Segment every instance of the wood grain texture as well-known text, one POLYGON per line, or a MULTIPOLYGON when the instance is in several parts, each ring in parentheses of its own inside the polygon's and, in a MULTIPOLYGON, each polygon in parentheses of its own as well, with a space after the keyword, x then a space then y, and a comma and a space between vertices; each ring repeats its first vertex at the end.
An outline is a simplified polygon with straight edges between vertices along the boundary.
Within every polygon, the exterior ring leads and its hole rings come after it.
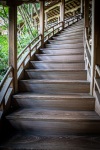
POLYGON ((21 92, 25 91, 23 92, 31 92, 43 94, 64 94, 73 92, 78 93, 89 93, 90 87, 90 83, 86 81, 80 80, 82 81, 78 80, 71 80, 73 81, 69 80, 35 80, 29 79, 31 80, 21 80, 19 83, 19 91, 21 92))
POLYGON ((95 100, 93 97, 88 94, 84 93, 85 94, 81 93, 79 94, 74 93, 63 95, 49 95, 28 93, 24 94, 25 93, 20 93, 22 94, 18 94, 14 96, 14 100, 18 102, 17 103, 20 107, 25 108, 36 108, 34 109, 39 108, 46 109, 67 110, 94 110, 94 106, 95 100))
POLYGON ((42 61, 31 61, 30 64, 31 67, 32 65, 32 68, 39 69, 63 69, 61 68, 66 69, 77 69, 75 70, 79 69, 82 70, 80 69, 85 69, 85 63, 83 62, 73 62, 75 63, 71 62, 66 63, 64 62, 52 62, 46 61, 48 62, 44 61, 46 62, 42 61))
POLYGON ((15 135, 17 136, 12 137, 12 139, 8 141, 10 142, 5 143, 5 145, 1 145, 0 148, 0 149, 5 150, 23 150, 21 149, 28 150, 59 150, 77 150, 99 150, 100 148, 100 136, 82 136, 78 136, 74 135, 70 136, 69 135, 65 136, 60 136, 56 137, 52 136, 35 136, 30 133, 26 134, 19 133, 15 135))

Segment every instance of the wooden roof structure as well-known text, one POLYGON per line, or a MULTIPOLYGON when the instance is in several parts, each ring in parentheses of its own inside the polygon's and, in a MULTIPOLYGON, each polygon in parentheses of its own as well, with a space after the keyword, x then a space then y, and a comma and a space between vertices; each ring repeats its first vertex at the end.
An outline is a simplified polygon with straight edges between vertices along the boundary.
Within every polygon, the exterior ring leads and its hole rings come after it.
MULTIPOLYGON (((60 8, 61 0, 45 0, 45 12, 47 16, 47 18, 48 24, 49 24, 59 21, 60 12, 60 8)), ((81 0, 65 0, 65 18, 67 18, 74 15, 78 14, 80 10, 81 0)), ((39 3, 40 0, 1 0, 1 2, 0 3, 4 5, 19 5, 17 6, 27 3, 39 3)), ((40 10, 36 10, 38 11, 33 14, 33 19, 36 19, 37 25, 39 22, 39 18, 38 14, 40 14, 40 10)))

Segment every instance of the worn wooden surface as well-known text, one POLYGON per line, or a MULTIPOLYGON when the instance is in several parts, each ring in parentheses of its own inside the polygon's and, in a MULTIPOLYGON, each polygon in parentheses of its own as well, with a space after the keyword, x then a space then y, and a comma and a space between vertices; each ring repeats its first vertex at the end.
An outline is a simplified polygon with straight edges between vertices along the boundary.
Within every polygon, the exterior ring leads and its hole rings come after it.
POLYGON ((100 136, 82 136, 78 136, 74 135, 70 136, 69 135, 65 136, 52 137, 46 136, 35 136, 30 133, 28 134, 24 134, 20 133, 18 134, 10 140, 8 140, 10 141, 4 144, 6 145, 0 146, 0 150, 31 150, 77 150, 99 150, 100 148, 100 136))

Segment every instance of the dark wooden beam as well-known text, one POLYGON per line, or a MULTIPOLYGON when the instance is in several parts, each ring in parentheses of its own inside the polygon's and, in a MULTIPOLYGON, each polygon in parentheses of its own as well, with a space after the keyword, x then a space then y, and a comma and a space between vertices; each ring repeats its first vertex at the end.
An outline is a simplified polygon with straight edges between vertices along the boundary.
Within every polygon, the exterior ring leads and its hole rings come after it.
POLYGON ((42 39, 41 44, 42 48, 44 44, 44 17, 45 19, 44 14, 44 4, 45 2, 44 1, 40 1, 40 32, 42 39))
POLYGON ((63 27, 64 29, 64 21, 65 9, 65 0, 61 0, 60 11, 60 21, 62 21, 63 23, 63 27))
POLYGON ((89 0, 84 0, 84 18, 85 24, 85 28, 88 28, 89 26, 89 0))
POLYGON ((91 75, 92 79, 91 84, 91 90, 93 94, 93 85, 94 75, 95 69, 95 65, 99 65, 100 67, 100 1, 96 0, 92 0, 92 47, 91 62, 91 75))
POLYGON ((14 92, 16 93, 18 89, 17 74, 17 6, 11 6, 13 7, 9 7, 9 65, 13 67, 14 70, 13 75, 13 84, 14 92))

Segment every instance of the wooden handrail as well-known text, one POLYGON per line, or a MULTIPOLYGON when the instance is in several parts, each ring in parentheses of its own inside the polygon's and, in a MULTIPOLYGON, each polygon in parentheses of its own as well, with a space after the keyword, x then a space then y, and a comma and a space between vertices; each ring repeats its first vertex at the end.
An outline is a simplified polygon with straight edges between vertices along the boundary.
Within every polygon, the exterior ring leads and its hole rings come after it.
POLYGON ((88 49, 90 56, 91 54, 91 49, 89 43, 87 32, 87 29, 85 27, 85 38, 88 49))
POLYGON ((96 64, 95 69, 97 72, 100 77, 100 66, 98 64, 97 66, 96 64))
POLYGON ((11 66, 10 66, 7 71, 4 77, 0 83, 0 90, 1 90, 4 84, 7 79, 7 78, 12 71, 13 71, 13 67, 11 66))

